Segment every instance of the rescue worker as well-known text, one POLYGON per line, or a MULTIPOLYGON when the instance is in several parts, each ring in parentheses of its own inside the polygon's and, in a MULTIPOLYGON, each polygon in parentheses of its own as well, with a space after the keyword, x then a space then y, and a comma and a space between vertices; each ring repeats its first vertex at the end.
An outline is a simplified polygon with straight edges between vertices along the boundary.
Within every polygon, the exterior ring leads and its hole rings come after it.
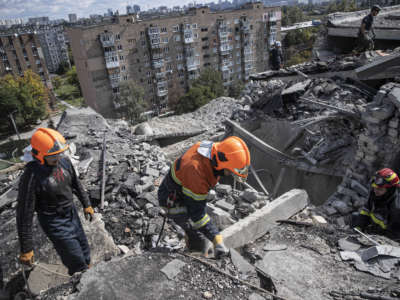
POLYGON ((280 70, 283 66, 283 55, 281 47, 281 42, 276 40, 274 48, 271 51, 271 65, 273 70, 280 70))
POLYGON ((246 180, 250 163, 250 154, 247 146, 243 140, 235 136, 231 136, 220 142, 215 142, 205 141, 196 143, 185 153, 173 163, 168 173, 163 180, 158 191, 158 197, 160 206, 165 208, 170 218, 186 232, 186 243, 189 250, 202 252, 206 257, 208 254, 210 240, 214 245, 214 253, 217 258, 228 254, 229 250, 225 245, 222 237, 218 230, 210 220, 210 218, 206 211, 207 205, 207 197, 209 190, 217 184, 221 176, 225 176, 232 175, 241 181, 246 180))
POLYGON ((352 226, 357 227, 361 230, 364 230, 368 225, 372 224, 396 238, 400 237, 400 189, 399 191, 400 183, 398 175, 392 170, 387 167, 376 172, 372 179, 371 185, 372 189, 370 193, 366 207, 362 208, 359 213, 352 213, 352 226))
POLYGON ((380 11, 381 10, 380 6, 376 5, 372 6, 370 14, 369 14, 362 19, 361 25, 359 29, 358 34, 357 46, 355 51, 359 53, 365 51, 374 49, 374 43, 373 39, 375 39, 375 33, 373 27, 374 17, 376 17, 380 11))
POLYGON ((87 195, 79 180, 71 162, 67 157, 63 156, 63 152, 68 149, 68 145, 62 135, 55 130, 48 128, 39 128, 31 137, 32 154, 35 160, 28 163, 21 178, 19 183, 17 213, 17 226, 21 251, 20 262, 27 265, 32 265, 34 256, 33 247, 32 226, 34 211, 36 211, 40 225, 47 236, 53 244, 64 265, 68 268, 69 275, 86 270, 90 265, 90 249, 76 209, 73 203, 73 193, 77 195, 84 208, 84 218, 92 220, 94 212, 87 195))

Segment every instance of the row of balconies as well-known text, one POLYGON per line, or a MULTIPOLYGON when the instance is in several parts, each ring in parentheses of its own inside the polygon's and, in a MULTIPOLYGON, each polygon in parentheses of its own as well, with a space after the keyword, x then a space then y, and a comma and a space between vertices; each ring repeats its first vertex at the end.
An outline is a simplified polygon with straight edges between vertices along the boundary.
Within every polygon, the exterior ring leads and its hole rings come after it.
POLYGON ((118 68, 119 66, 119 62, 118 57, 117 55, 111 56, 113 55, 107 55, 109 56, 105 56, 106 68, 109 69, 114 68, 118 68))
POLYGON ((108 33, 101 33, 100 36, 100 40, 102 44, 103 48, 110 47, 114 46, 115 42, 114 34, 106 32, 108 33))
POLYGON ((200 66, 200 62, 198 58, 194 58, 190 57, 191 58, 187 58, 186 63, 187 69, 188 71, 192 71, 197 70, 200 66))
POLYGON ((190 29, 184 29, 183 34, 184 38, 183 40, 185 44, 189 44, 194 42, 193 35, 193 31, 190 29))

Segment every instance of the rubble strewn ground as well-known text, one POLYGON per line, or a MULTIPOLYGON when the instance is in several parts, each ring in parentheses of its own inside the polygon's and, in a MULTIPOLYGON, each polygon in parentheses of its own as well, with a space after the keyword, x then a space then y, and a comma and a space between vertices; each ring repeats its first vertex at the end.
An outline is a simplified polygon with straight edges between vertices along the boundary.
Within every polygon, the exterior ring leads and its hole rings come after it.
MULTIPOLYGON (((68 111, 58 127, 71 145, 71 156, 98 214, 95 224, 85 224, 93 254, 94 268, 42 294, 40 299, 177 299, 269 299, 267 293, 263 294, 182 254, 184 246, 182 230, 168 220, 158 249, 154 249, 163 221, 163 212, 157 203, 157 189, 171 162, 191 145, 200 140, 220 140, 223 136, 239 132, 224 121, 229 118, 274 148, 269 153, 254 148, 254 137, 247 140, 252 153, 252 163, 270 194, 239 185, 233 190, 230 180, 219 184, 209 195, 209 214, 221 230, 230 229, 278 203, 280 195, 295 188, 305 188, 311 200, 308 209, 290 219, 290 224, 268 224, 268 233, 259 239, 254 229, 246 239, 254 241, 238 248, 222 261, 208 260, 211 264, 231 275, 272 292, 276 287, 277 295, 286 299, 366 299, 362 294, 399 298, 398 282, 400 278, 399 258, 390 251, 390 260, 379 255, 357 261, 356 250, 358 254, 371 246, 346 226, 346 218, 366 201, 369 176, 379 167, 390 165, 400 168, 397 150, 399 132, 400 84, 388 83, 376 90, 352 78, 320 75, 345 70, 349 72, 362 64, 362 58, 342 57, 328 62, 310 63, 283 71, 258 74, 246 87, 240 99, 222 97, 214 100, 194 113, 155 119, 131 128, 123 121, 108 121, 89 109, 68 111), (105 164, 104 210, 100 210, 103 164, 105 164), (104 162, 102 158, 104 139, 106 145, 104 162), (321 215, 330 222, 326 225, 321 215)), ((0 198, 0 245, 0 261, 6 281, 14 294, 24 286, 17 261, 18 246, 15 222, 15 189, 0 198)), ((52 247, 35 223, 35 255, 41 263, 58 264, 58 259, 52 247)), ((0 190, 2 194, 17 182, 20 171, 0 175, 0 190)), ((372 236, 381 243, 398 247, 395 241, 372 236)), ((254 176, 250 174, 249 185, 259 188, 254 176)))

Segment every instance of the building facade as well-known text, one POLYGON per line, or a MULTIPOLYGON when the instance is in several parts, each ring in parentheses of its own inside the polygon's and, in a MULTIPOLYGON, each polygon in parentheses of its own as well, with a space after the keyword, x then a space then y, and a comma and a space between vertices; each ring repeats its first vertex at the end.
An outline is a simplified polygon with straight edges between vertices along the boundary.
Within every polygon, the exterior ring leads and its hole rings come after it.
POLYGON ((70 64, 68 53, 68 48, 65 37, 64 25, 45 25, 47 26, 42 26, 37 30, 40 43, 42 47, 48 70, 52 73, 56 72, 61 64, 70 64))
POLYGON ((222 72, 225 88, 239 81, 246 81, 251 73, 264 71, 269 68, 269 48, 271 43, 280 37, 280 24, 281 12, 279 7, 264 7, 262 3, 249 3, 237 10, 213 12, 207 7, 190 9, 185 15, 160 17, 147 20, 136 20, 132 15, 119 16, 111 23, 92 26, 76 26, 68 29, 68 34, 83 94, 88 105, 106 116, 111 116, 118 106, 115 101, 118 97, 121 83, 132 80, 144 87, 146 98, 156 110, 165 109, 170 101, 175 101, 188 90, 191 82, 199 76, 201 69, 208 67, 222 72))
POLYGON ((16 33, 11 31, 8 32, 4 31, 0 33, 0 77, 9 74, 16 76, 22 76, 26 70, 30 69, 41 77, 42 81, 46 83, 49 88, 51 86, 43 52, 37 35, 33 32, 16 33))

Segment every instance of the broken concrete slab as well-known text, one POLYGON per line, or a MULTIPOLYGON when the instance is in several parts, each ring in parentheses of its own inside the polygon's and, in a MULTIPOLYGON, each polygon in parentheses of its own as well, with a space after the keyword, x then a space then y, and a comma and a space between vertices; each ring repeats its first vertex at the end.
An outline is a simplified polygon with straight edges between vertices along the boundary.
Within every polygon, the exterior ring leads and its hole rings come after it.
POLYGON ((250 295, 248 299, 249 300, 263 300, 267 299, 263 297, 256 293, 254 293, 250 295))
POLYGON ((236 268, 241 274, 248 275, 252 273, 256 274, 255 269, 255 267, 242 257, 235 249, 231 248, 230 250, 230 254, 232 262, 236 268))
POLYGON ((234 211, 235 207, 235 206, 227 202, 223 199, 219 200, 214 204, 218 207, 228 212, 228 213, 232 213, 234 211))
POLYGON ((180 272, 183 266, 184 266, 187 264, 182 261, 178 259, 174 259, 162 268, 161 271, 163 273, 167 276, 168 279, 173 280, 180 272))
POLYGON ((69 281, 70 277, 66 268, 61 264, 54 265, 56 264, 37 263, 32 271, 30 272, 28 280, 29 287, 34 295, 39 295, 41 291, 44 291, 48 289, 62 284, 69 281))
POLYGON ((0 208, 12 202, 17 200, 18 191, 16 187, 11 187, 10 189, 5 192, 5 193, 0 196, 0 208))
POLYGON ((362 252, 361 256, 363 260, 363 261, 367 261, 378 256, 388 256, 400 258, 400 248, 389 245, 381 245, 379 246, 374 246, 367 249, 362 252))
POLYGON ((339 248, 344 251, 356 251, 360 249, 361 247, 362 246, 358 243, 357 239, 349 237, 347 237, 345 238, 339 239, 338 244, 339 244, 339 248))
POLYGON ((221 233, 224 238, 226 246, 232 248, 236 248, 244 245, 262 236, 271 228, 277 224, 274 223, 278 220, 287 219, 306 207, 308 203, 308 196, 305 190, 293 189, 262 208, 256 211, 245 218, 240 220, 236 223, 222 231, 221 233))
POLYGON ((214 224, 221 230, 224 230, 236 222, 231 218, 231 215, 227 212, 217 207, 212 204, 208 204, 207 207, 207 212, 210 216, 213 223, 214 224))
POLYGON ((219 184, 215 186, 215 191, 218 193, 225 195, 230 195, 232 191, 232 189, 231 185, 223 184, 219 184))
POLYGON ((311 83, 311 80, 309 79, 301 82, 299 82, 282 91, 281 95, 284 96, 296 93, 304 93, 307 88, 311 83))

